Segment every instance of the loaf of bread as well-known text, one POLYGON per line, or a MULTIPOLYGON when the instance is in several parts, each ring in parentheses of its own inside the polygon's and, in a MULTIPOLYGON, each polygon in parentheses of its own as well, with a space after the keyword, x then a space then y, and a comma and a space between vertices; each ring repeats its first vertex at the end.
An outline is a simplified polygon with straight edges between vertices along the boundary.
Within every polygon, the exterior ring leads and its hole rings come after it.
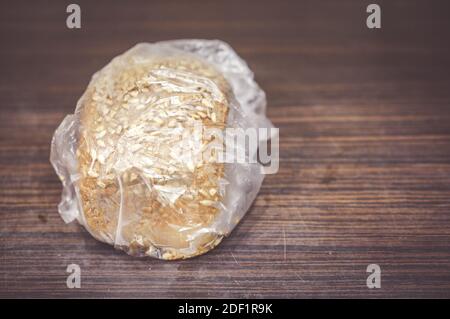
POLYGON ((227 120, 229 88, 227 82, 215 69, 198 59, 184 55, 165 57, 156 57, 148 61, 137 61, 132 57, 114 61, 97 75, 87 90, 80 108, 81 129, 77 154, 80 176, 78 185, 86 227, 97 239, 118 245, 132 254, 150 254, 165 259, 186 258, 206 252, 220 242, 222 234, 202 233, 203 229, 213 222, 220 208, 221 197, 220 182, 224 172, 224 164, 201 156, 204 149, 211 140, 206 140, 202 129, 215 128, 223 130, 227 120))

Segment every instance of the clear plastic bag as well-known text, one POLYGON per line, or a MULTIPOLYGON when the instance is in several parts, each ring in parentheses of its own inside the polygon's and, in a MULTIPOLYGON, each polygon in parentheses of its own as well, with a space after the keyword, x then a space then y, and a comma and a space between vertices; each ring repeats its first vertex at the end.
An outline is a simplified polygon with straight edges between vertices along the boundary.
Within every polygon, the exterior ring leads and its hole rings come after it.
MULTIPOLYGON (((245 214, 258 192, 264 177, 260 164, 247 160, 243 162, 219 160, 218 151, 223 147, 229 152, 225 130, 232 128, 246 130, 273 127, 265 115, 266 96, 253 79, 253 74, 243 60, 225 43, 215 40, 176 40, 151 44, 141 43, 116 58, 94 75, 85 92, 78 102, 74 114, 67 115, 56 131, 52 141, 50 160, 63 184, 62 199, 58 207, 60 215, 66 223, 77 220, 97 239, 115 246, 134 256, 150 256, 165 259, 187 258, 204 253, 217 245, 223 237, 229 234, 245 214)), ((245 150, 245 159, 255 157, 254 151, 245 150)), ((230 148, 232 152, 243 146, 238 143, 230 148)), ((257 137, 258 142, 264 142, 268 137, 257 137)))

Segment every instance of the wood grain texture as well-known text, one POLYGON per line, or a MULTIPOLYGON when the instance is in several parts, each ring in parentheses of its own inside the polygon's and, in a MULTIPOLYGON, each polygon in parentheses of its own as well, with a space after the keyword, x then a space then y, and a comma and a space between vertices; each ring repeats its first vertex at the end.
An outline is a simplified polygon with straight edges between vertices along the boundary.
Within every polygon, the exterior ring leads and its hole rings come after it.
POLYGON ((367 1, 353 0, 331 1, 231 1, 169 2, 162 1, 76 1, 82 7, 82 30, 70 30, 65 27, 67 1, 2 2, 0 7, 0 297, 30 297, 275 297, 296 298, 321 297, 450 297, 450 42, 449 1, 401 0, 376 2, 382 6, 382 30, 370 30, 365 27, 367 1), (218 248, 203 256, 186 261, 168 262, 151 259, 136 259, 95 240, 77 224, 64 224, 57 212, 62 187, 48 160, 52 134, 66 114, 72 113, 91 76, 113 57, 139 42, 151 42, 178 38, 218 38, 230 43, 249 64, 268 97, 268 115, 280 131, 280 169, 278 174, 268 176, 252 208, 231 235, 218 248), (80 264, 82 271, 82 289, 66 289, 66 266, 72 263, 80 264), (366 288, 366 266, 372 263, 380 264, 382 271, 382 289, 366 288))

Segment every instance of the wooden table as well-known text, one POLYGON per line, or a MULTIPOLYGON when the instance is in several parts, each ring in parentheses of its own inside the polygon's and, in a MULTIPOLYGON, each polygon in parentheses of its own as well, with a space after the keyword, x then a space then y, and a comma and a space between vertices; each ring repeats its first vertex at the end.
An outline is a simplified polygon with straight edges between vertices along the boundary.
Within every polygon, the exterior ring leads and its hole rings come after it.
POLYGON ((136 2, 76 1, 82 8, 82 29, 70 31, 65 24, 67 2, 26 1, 2 2, 0 10, 0 219, 0 297, 283 297, 450 297, 450 41, 449 1, 376 1, 382 7, 382 29, 370 30, 365 25, 367 1, 250 1, 230 0, 174 3, 148 1, 136 2), (255 72, 257 80, 268 95, 268 116, 280 130, 280 171, 267 177, 253 207, 232 234, 218 248, 203 256, 185 261, 168 262, 151 259, 136 259, 97 241, 77 224, 65 225, 56 211, 61 194, 61 185, 49 162, 49 150, 52 134, 66 114, 72 113, 91 76, 112 58, 138 42, 151 42, 178 38, 218 38, 230 43, 255 72), (66 268, 71 262, 81 266, 81 289, 68 289, 66 268), (368 289, 366 267, 373 262, 381 267, 381 289, 368 289))

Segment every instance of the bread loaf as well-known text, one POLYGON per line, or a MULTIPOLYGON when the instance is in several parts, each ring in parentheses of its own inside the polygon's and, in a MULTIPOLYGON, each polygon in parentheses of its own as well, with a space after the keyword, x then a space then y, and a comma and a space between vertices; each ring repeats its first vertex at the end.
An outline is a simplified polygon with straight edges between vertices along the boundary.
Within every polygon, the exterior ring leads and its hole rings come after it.
POLYGON ((134 255, 153 255, 165 259, 174 259, 190 257, 206 252, 221 241, 222 234, 201 232, 212 223, 219 211, 222 198, 220 180, 224 173, 224 163, 209 162, 199 156, 211 140, 206 140, 204 135, 194 131, 197 127, 225 129, 228 110, 229 87, 225 79, 212 67, 200 60, 189 56, 177 55, 168 57, 156 57, 149 61, 137 61, 133 58, 116 60, 96 75, 87 90, 80 106, 80 134, 77 154, 80 176, 78 184, 85 224, 88 230, 98 239, 118 246, 134 255), (182 147, 193 137, 198 138, 198 143, 188 143, 188 150, 182 147))

